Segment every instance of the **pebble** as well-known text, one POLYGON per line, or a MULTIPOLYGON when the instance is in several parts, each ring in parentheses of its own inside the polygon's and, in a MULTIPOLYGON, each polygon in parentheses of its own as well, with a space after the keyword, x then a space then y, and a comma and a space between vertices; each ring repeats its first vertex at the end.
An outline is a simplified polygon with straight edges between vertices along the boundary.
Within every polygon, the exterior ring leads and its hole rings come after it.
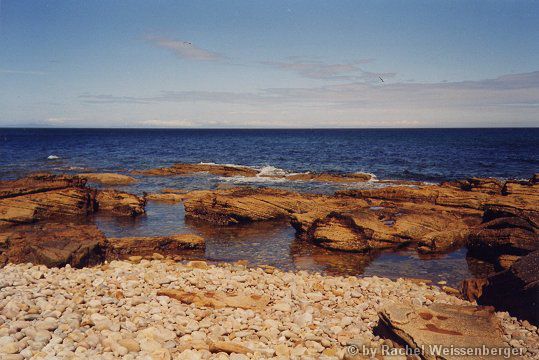
MULTIPOLYGON (((329 276, 305 272, 284 272, 275 268, 249 268, 243 264, 209 264, 203 261, 177 263, 153 255, 149 260, 134 256, 127 261, 112 261, 99 267, 78 269, 69 267, 48 269, 30 264, 8 265, 0 269, 0 278, 3 284, 0 288, 0 359, 50 359, 63 358, 167 360, 173 359, 196 360, 216 359, 231 360, 266 359, 343 359, 346 355, 346 346, 366 344, 370 346, 393 345, 390 341, 376 337, 373 332, 378 323, 378 309, 387 301, 411 304, 428 304, 434 301, 455 304, 469 304, 446 292, 438 286, 403 280, 394 281, 377 277, 364 278, 329 276), (215 292, 245 295, 269 296, 270 303, 262 308, 207 307, 184 303, 165 296, 157 296, 157 292, 164 289, 173 289, 194 293, 215 292)), ((509 346, 525 349, 524 359, 538 356, 539 335, 535 326, 526 321, 520 321, 506 313, 497 312, 509 346)))

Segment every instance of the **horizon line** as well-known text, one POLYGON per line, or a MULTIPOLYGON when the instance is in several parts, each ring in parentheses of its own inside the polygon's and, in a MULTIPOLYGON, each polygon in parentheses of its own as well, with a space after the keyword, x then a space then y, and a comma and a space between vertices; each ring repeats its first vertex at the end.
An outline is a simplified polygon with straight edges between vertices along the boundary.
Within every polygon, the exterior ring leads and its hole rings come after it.
POLYGON ((539 129, 539 125, 535 126, 496 126, 458 127, 84 127, 68 126, 64 127, 48 126, 0 126, 0 129, 40 129, 45 130, 82 129, 94 130, 101 129, 134 130, 372 130, 405 130, 438 129, 442 130, 447 129, 539 129))

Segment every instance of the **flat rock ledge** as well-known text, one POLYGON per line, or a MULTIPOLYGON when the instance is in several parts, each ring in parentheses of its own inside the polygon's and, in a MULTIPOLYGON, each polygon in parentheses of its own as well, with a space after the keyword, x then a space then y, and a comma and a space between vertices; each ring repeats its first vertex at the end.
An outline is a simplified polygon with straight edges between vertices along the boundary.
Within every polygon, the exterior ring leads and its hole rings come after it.
MULTIPOLYGON (((134 262, 114 261, 92 268, 75 269, 70 266, 55 268, 25 264, 9 264, 0 270, 0 359, 7 359, 195 359, 364 359, 368 357, 350 352, 351 347, 365 346, 371 349, 396 348, 399 343, 377 332, 384 320, 402 329, 414 339, 424 344, 443 337, 446 345, 452 345, 447 339, 455 335, 455 322, 467 317, 473 320, 478 315, 462 309, 473 309, 472 304, 443 292, 440 288, 416 281, 400 279, 395 281, 383 278, 334 277, 304 272, 284 272, 270 267, 250 268, 237 264, 223 264, 213 265, 200 261, 185 263, 145 259, 134 262), (441 328, 451 332, 451 336, 430 332, 431 338, 421 333, 428 324, 434 324, 429 330, 441 328), (442 324, 449 310, 454 317, 450 326, 442 324)), ((537 358, 539 354, 539 336, 537 327, 511 317, 505 312, 491 313, 486 322, 476 324, 471 321, 463 323, 467 334, 490 339, 488 343, 522 351, 522 358, 537 358)), ((378 359, 403 359, 407 358, 385 356, 378 359)))

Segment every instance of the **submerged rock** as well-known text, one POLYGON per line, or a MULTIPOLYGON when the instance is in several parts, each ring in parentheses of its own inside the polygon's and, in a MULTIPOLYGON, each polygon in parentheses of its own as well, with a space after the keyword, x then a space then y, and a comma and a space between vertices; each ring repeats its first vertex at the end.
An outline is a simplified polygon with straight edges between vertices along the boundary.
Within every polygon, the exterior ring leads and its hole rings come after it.
POLYGON ((170 167, 159 168, 133 171, 134 174, 148 175, 153 176, 163 176, 186 175, 195 173, 206 172, 214 175, 227 177, 236 176, 257 176, 258 171, 249 167, 213 164, 186 164, 178 163, 180 164, 175 164, 170 167))
POLYGON ((136 179, 130 176, 114 173, 82 173, 77 175, 85 179, 89 182, 97 183, 107 185, 125 185, 133 183, 137 181, 136 179))

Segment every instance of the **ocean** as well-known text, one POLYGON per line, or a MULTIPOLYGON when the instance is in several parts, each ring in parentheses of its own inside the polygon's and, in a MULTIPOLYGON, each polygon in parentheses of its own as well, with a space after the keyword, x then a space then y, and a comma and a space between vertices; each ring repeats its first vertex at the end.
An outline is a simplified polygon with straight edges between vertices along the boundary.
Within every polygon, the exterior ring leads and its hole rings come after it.
MULTIPOLYGON (((370 173, 382 180, 415 180, 433 183, 475 176, 486 177, 526 179, 539 170, 539 128, 483 129, 306 129, 299 130, 218 129, 40 129, 0 128, 0 180, 13 179, 30 173, 43 171, 59 173, 105 172, 130 173, 130 171, 166 166, 176 163, 211 163, 249 166, 271 173, 329 172, 346 173, 361 172, 370 173)), ((207 239, 206 259, 218 261, 248 260, 254 264, 270 264, 286 269, 302 269, 333 274, 419 277, 447 281, 451 284, 477 274, 482 265, 467 257, 465 248, 442 256, 421 259, 414 251, 407 250, 377 254, 373 256, 328 251, 295 239, 293 230, 288 224, 257 224, 234 227, 205 227, 186 223, 182 205, 148 202, 146 215, 131 220, 97 216, 94 220, 107 236, 148 236, 190 232, 199 233, 207 239)), ((205 174, 178 177, 152 177, 136 176, 140 182, 119 189, 135 193, 154 192, 163 188, 192 189, 213 189, 224 185, 270 186, 304 191, 329 193, 339 189, 382 186, 375 181, 355 184, 333 184, 310 182, 294 182, 264 177, 245 178, 241 177, 224 178, 205 174)))

